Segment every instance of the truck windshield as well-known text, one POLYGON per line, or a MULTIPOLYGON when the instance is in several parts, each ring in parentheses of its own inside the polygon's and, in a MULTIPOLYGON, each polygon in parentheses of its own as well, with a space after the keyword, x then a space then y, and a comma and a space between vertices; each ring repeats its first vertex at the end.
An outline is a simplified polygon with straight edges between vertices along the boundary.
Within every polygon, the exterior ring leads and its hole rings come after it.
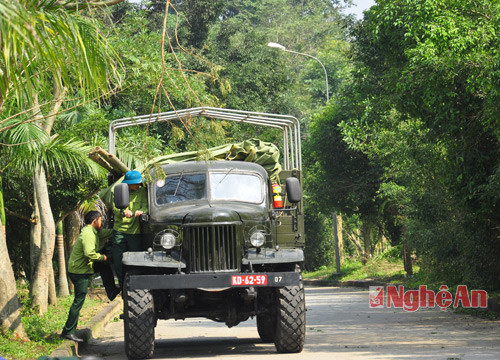
POLYGON ((251 174, 246 174, 232 173, 230 169, 228 172, 222 173, 210 173, 210 188, 211 200, 228 200, 255 203, 261 203, 264 197, 262 180, 259 176, 251 174))
POLYGON ((206 174, 184 174, 169 176, 163 181, 161 180, 156 182, 156 201, 158 205, 193 200, 206 199, 206 174))

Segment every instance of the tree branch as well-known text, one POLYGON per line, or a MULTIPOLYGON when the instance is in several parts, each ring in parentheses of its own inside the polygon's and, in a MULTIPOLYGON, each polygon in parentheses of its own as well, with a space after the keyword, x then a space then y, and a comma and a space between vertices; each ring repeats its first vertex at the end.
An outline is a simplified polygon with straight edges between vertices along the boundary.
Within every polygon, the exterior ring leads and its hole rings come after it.
POLYGON ((51 133, 55 120, 57 114, 63 102, 63 100, 67 92, 67 89, 64 85, 63 87, 61 79, 58 75, 58 79, 54 79, 54 101, 53 106, 47 117, 43 128, 48 135, 51 133))
POLYGON ((7 208, 5 208, 5 212, 10 215, 15 217, 26 221, 33 224, 37 223, 38 220, 37 217, 32 218, 16 213, 11 211, 7 208))

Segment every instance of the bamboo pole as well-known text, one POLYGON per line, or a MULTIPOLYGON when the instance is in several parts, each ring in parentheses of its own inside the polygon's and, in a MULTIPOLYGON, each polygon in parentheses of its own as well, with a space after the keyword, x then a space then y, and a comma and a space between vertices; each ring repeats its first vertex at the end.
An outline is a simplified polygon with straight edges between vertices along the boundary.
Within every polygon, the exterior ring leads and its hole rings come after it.
POLYGON ((120 171, 121 173, 125 173, 130 170, 124 163, 113 154, 109 153, 103 149, 99 147, 95 147, 94 150, 113 167, 116 171, 120 171))
POLYGON ((130 170, 124 163, 113 154, 109 153, 103 149, 101 147, 97 146, 89 152, 89 158, 91 159, 104 168, 109 171, 116 174, 121 175, 125 173, 130 170))
POLYGON ((102 167, 110 172, 115 172, 111 165, 109 164, 104 160, 96 153, 92 151, 89 154, 89 158, 95 162, 102 167))

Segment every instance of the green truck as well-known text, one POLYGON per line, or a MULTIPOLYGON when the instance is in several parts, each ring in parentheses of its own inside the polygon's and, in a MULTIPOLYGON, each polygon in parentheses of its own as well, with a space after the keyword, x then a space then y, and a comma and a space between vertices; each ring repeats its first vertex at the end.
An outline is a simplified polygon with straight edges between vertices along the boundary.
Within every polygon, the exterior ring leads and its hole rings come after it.
MULTIPOLYGON (((258 335, 264 343, 274 343, 278 352, 291 353, 302 351, 305 339, 306 309, 301 269, 304 258, 304 229, 301 181, 300 128, 296 118, 289 116, 204 107, 124 119, 114 120, 110 126, 110 153, 114 153, 117 131, 122 128, 199 117, 214 120, 234 121, 280 129, 283 133, 282 160, 278 163, 274 145, 268 143, 248 142, 235 146, 215 148, 213 156, 201 161, 196 159, 196 154, 185 153, 180 157, 171 156, 148 169, 149 212, 140 217, 145 246, 142 252, 126 252, 123 257, 125 276, 123 295, 124 305, 124 337, 126 354, 131 360, 153 357, 156 324, 158 320, 179 319, 202 317, 225 323, 229 328, 256 316, 258 335), (239 146, 241 151, 235 156, 235 150, 239 146)), ((117 208, 125 208, 128 204, 128 186, 117 182, 114 188, 114 203, 117 208)))

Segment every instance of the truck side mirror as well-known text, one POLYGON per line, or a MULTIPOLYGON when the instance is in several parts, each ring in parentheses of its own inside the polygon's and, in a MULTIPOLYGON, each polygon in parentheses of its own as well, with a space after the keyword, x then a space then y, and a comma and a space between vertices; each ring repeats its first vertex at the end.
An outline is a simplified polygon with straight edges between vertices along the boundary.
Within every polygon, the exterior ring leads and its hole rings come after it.
POLYGON ((297 177, 290 177, 285 180, 286 186, 286 192, 288 200, 291 203, 296 203, 300 202, 302 198, 302 194, 301 185, 297 177))
POLYGON ((124 209, 128 207, 129 205, 129 192, 128 185, 125 183, 120 183, 115 186, 114 191, 114 199, 115 207, 119 209, 124 209))

